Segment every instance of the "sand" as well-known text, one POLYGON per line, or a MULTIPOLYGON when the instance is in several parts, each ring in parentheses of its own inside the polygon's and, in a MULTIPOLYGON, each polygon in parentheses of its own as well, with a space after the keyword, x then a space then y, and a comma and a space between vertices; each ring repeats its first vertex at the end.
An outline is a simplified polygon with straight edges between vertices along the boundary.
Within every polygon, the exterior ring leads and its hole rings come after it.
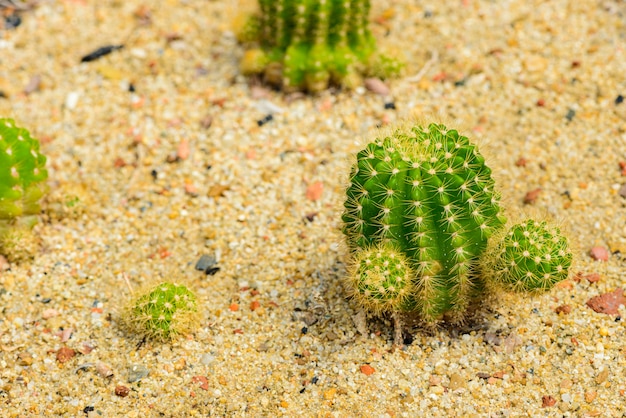
POLYGON ((42 151, 48 158, 50 196, 35 232, 40 239, 35 259, 6 265, 0 273, 0 407, 3 417, 55 416, 124 417, 163 416, 380 416, 621 416, 626 410, 625 306, 612 315, 595 312, 585 304, 590 298, 624 288, 626 243, 625 176, 618 163, 626 158, 626 88, 626 4, 622 1, 382 1, 373 6, 372 27, 381 48, 406 56, 406 75, 388 83, 392 96, 384 98, 361 87, 352 92, 328 91, 313 97, 300 97, 251 86, 237 71, 242 52, 230 28, 238 9, 227 1, 112 1, 60 0, 39 2, 16 29, 0 31, 0 115, 11 117, 42 141, 42 151), (541 296, 502 295, 482 305, 466 325, 436 330, 408 329, 404 347, 393 347, 393 327, 389 318, 370 318, 364 336, 352 320, 357 313, 342 284, 346 259, 339 226, 349 157, 381 127, 412 119, 443 121, 481 143, 510 210, 532 210, 555 217, 568 226, 576 243, 577 275, 541 296), (202 304, 198 330, 169 344, 145 340, 120 328, 119 309, 131 294, 149 282, 164 279, 187 282, 202 304), (212 276, 193 269, 202 254, 216 256, 220 270, 212 276), (90 63, 80 59, 101 46, 118 44, 125 47, 90 63), (608 261, 593 261, 588 252, 596 246, 610 250, 608 261), (61 205, 66 196, 79 196, 79 204, 71 210, 61 205), (260 127, 257 122, 276 106, 272 120, 260 127), (541 188, 531 204, 523 204, 527 193, 541 188), (384 109, 392 100, 397 109, 384 109))

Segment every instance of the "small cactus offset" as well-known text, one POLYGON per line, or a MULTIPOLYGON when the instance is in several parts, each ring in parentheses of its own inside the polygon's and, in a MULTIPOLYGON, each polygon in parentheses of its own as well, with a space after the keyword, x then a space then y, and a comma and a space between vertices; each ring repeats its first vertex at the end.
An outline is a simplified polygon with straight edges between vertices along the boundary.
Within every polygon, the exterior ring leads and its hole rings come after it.
POLYGON ((481 271, 484 276, 488 277, 496 284, 511 290, 528 292, 549 290, 557 283, 567 278, 569 269, 572 263, 573 256, 566 237, 558 227, 549 225, 546 221, 539 222, 532 219, 527 219, 522 222, 512 226, 501 239, 493 242, 481 260, 481 271))
POLYGON ((545 290, 567 277, 571 256, 566 240, 556 228, 529 220, 514 227, 506 238, 492 250, 490 242, 499 237, 506 221, 503 215, 491 171, 477 147, 466 137, 440 124, 431 124, 427 127, 417 126, 407 130, 399 129, 369 144, 359 153, 352 167, 343 216, 343 229, 352 259, 347 285, 352 296, 362 308, 377 313, 416 313, 428 323, 434 324, 443 319, 461 320, 472 302, 484 292, 491 280, 518 291, 545 290), (497 252, 498 256, 482 261, 488 254, 497 252))
POLYGON ((164 341, 170 339, 178 335, 192 331, 197 323, 198 317, 197 301, 195 294, 184 285, 170 282, 162 282, 148 290, 132 301, 126 308, 122 320, 135 332, 146 337, 164 341))
POLYGON ((32 227, 36 222, 36 216, 41 210, 39 201, 47 189, 45 182, 48 173, 45 167, 46 157, 39 152, 40 142, 31 137, 27 130, 16 126, 12 119, 0 118, 0 251, 5 252, 11 258, 24 258, 19 254, 24 249, 33 246, 25 245, 25 241, 33 241, 28 236, 32 227))
POLYGON ((368 27, 370 0, 259 0, 259 12, 249 20, 240 32, 240 40, 247 43, 255 43, 256 47, 246 52, 241 63, 243 74, 263 74, 267 82, 281 86, 287 90, 307 90, 313 93, 326 89, 330 82, 350 88, 358 84, 361 73, 367 73, 369 67, 376 76, 394 76, 402 69, 400 62, 389 57, 377 55, 375 41, 368 27))

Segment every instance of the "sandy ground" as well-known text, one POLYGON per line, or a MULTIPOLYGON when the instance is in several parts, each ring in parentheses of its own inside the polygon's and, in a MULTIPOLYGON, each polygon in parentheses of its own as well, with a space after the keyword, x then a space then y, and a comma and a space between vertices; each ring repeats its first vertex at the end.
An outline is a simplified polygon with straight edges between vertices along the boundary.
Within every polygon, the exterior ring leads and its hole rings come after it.
POLYGON ((393 97, 385 99, 364 89, 299 98, 249 86, 236 67, 242 52, 229 28, 236 9, 228 1, 166 0, 142 10, 150 1, 43 0, 35 10, 23 14, 19 28, 0 32, 0 115, 13 117, 41 140, 50 173, 51 200, 77 194, 82 200, 78 213, 60 213, 51 202, 35 231, 42 240, 36 258, 0 272, 0 408, 2 417, 54 416, 125 417, 156 416, 485 416, 622 416, 626 411, 626 313, 622 305, 617 315, 598 314, 585 304, 595 296, 624 288, 626 243, 625 176, 618 163, 626 160, 626 103, 619 103, 626 90, 626 4, 622 1, 381 1, 372 10, 373 28, 382 48, 403 52, 407 61, 407 76, 389 82, 393 97), (353 321, 355 311, 341 284, 345 260, 339 228, 348 157, 381 126, 414 117, 441 120, 486 144, 500 189, 512 210, 535 209, 566 221, 581 248, 577 251, 579 276, 536 298, 505 295, 482 307, 465 327, 446 327, 434 333, 412 328, 405 347, 392 349, 393 327, 388 319, 371 319, 368 336, 359 334, 353 321), (117 311, 130 294, 124 276, 134 290, 153 279, 185 280, 195 289, 203 309, 198 331, 168 345, 145 341, 120 329, 117 311), (216 255, 220 271, 209 277, 193 268, 202 253, 216 255), (109 43, 126 46, 94 62, 80 63, 81 56, 109 43), (588 252, 594 245, 610 249, 609 261, 593 261, 588 252), (258 127, 270 103, 283 109, 271 122, 258 127), (527 192, 542 189, 532 204, 523 204, 527 192), (117 386, 129 388, 127 397, 116 395, 117 386), (383 108, 392 99, 397 110, 383 108))

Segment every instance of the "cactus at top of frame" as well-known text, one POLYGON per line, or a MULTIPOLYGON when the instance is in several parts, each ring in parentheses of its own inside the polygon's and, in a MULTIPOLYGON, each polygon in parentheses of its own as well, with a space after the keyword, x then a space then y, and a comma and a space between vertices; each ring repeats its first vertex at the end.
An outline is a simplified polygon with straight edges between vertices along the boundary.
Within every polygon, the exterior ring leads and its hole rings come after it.
POLYGON ((287 90, 296 90, 303 89, 314 92, 327 88, 330 83, 351 87, 355 86, 360 78, 360 73, 367 73, 369 68, 379 76, 393 76, 399 72, 402 65, 398 60, 375 53, 376 48, 375 41, 368 27, 370 4, 370 0, 259 0, 259 13, 251 18, 240 32, 240 40, 250 43, 257 43, 256 47, 247 51, 242 59, 241 68, 244 74, 264 73, 265 79, 271 84, 280 85, 287 90))
POLYGON ((130 302, 124 312, 123 321, 135 332, 141 335, 163 341, 184 333, 190 332, 196 324, 198 319, 198 311, 196 295, 185 285, 170 282, 161 282, 130 302))
MULTIPOLYGON (((567 244, 556 231, 548 231, 544 225, 537 229, 530 220, 525 224, 531 236, 528 242, 520 240, 532 254, 535 264, 511 254, 517 265, 512 269, 511 260, 504 257, 494 259, 489 266, 499 272, 492 274, 479 274, 480 259, 487 253, 488 241, 502 230, 505 223, 491 171, 477 147, 466 137, 440 124, 431 124, 427 127, 417 126, 407 130, 399 129, 370 143, 359 153, 352 168, 343 215, 343 229, 352 257, 352 268, 347 280, 350 293, 362 307, 374 312, 417 312, 426 322, 435 323, 442 319, 461 319, 472 301, 484 291, 488 280, 496 280, 518 290, 546 289, 566 277, 569 263, 559 250, 566 251, 567 244), (546 257, 556 262, 555 266, 547 266, 546 257), (543 251, 540 262, 535 248, 543 251), (552 272, 556 273, 548 279, 545 275, 552 272)), ((527 234, 513 229, 512 236, 527 234)), ((509 244, 505 241, 505 254, 509 256, 509 244)))
POLYGON ((13 119, 0 118, 0 222, 13 220, 21 216, 36 215, 40 212, 39 200, 45 192, 45 183, 48 173, 45 167, 46 157, 39 152, 40 142, 33 138, 26 129, 17 127, 13 119))
POLYGON ((512 290, 532 292, 550 289, 557 283, 567 278, 573 257, 567 238, 558 226, 553 226, 544 221, 539 222, 532 219, 526 219, 508 229, 506 233, 502 238, 493 242, 481 260, 481 273, 492 280, 496 284, 512 290))

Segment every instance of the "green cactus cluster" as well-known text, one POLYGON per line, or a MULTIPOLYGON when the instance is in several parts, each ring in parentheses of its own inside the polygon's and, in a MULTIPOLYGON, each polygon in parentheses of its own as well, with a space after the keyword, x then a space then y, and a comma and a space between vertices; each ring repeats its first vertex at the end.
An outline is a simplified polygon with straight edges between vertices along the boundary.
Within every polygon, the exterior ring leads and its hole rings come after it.
POLYGON ((501 256, 493 259, 488 267, 498 272, 494 274, 482 274, 479 267, 488 265, 479 261, 488 253, 489 240, 502 230, 506 222, 491 172, 478 148, 466 137, 440 124, 430 124, 396 131, 367 145, 358 155, 351 172, 343 216, 343 231, 352 254, 352 270, 347 281, 354 298, 362 307, 374 312, 417 312, 426 322, 435 323, 442 319, 461 320, 471 303, 485 291, 488 279, 518 290, 547 289, 566 277, 571 260, 566 241, 559 230, 528 220, 514 227, 498 249, 501 256), (517 253, 522 245, 521 259, 517 253), (532 254, 529 260, 525 252, 532 254))
POLYGON ((241 70, 246 75, 262 73, 268 83, 281 86, 286 90, 306 90, 313 92, 324 90, 332 83, 350 88, 359 84, 361 74, 370 72, 377 76, 385 77, 397 75, 402 67, 400 61, 376 53, 376 42, 369 29, 370 0, 259 0, 259 12, 250 18, 239 33, 239 39, 243 42, 254 46, 245 53, 241 63, 241 70))
POLYGON ((162 282, 142 293, 127 306, 122 319, 133 331, 146 337, 164 341, 184 333, 190 332, 197 323, 198 315, 197 299, 194 293, 185 285, 171 282, 162 282))
POLYGON ((46 157, 40 153, 40 144, 38 140, 32 137, 26 129, 18 127, 12 119, 0 118, 0 250, 11 258, 17 259, 24 258, 33 248, 30 230, 36 222, 36 217, 41 209, 39 202, 41 198, 47 190, 46 181, 48 173, 45 167, 46 157))

